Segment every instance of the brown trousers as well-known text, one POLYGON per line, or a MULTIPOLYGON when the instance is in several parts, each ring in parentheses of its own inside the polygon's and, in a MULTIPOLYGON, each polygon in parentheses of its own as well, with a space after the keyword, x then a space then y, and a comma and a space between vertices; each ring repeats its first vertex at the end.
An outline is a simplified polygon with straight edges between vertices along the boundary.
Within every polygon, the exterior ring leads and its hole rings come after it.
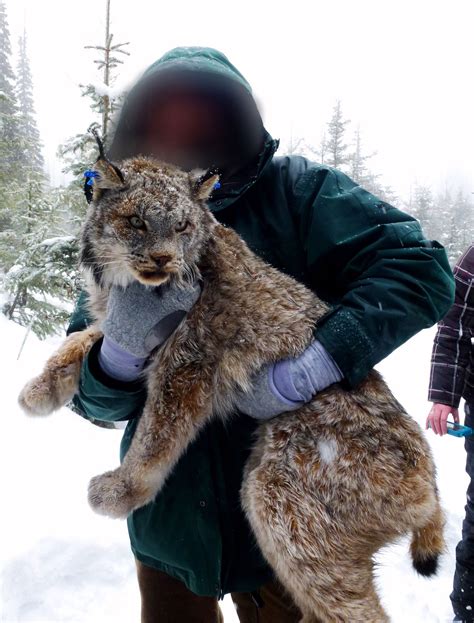
MULTIPOLYGON (((225 623, 216 598, 199 596, 189 591, 183 583, 162 572, 136 561, 138 580, 141 596, 141 623, 225 623)), ((273 582, 262 587, 259 592, 263 605, 260 609, 254 602, 250 593, 232 593, 231 596, 235 606, 240 623, 297 623, 301 617, 301 613, 279 583, 273 582)))

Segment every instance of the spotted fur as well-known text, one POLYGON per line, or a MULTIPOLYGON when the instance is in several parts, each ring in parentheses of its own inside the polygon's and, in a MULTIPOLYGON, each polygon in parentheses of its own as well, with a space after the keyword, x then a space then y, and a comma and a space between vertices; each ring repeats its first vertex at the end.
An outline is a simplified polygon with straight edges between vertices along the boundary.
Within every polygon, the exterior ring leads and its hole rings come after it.
MULTIPOLYGON (((249 389, 252 375, 265 363, 299 355, 312 340, 315 324, 329 309, 311 290, 259 259, 234 231, 219 224, 204 204, 216 179, 199 182, 199 174, 188 174, 172 166, 140 157, 121 163, 122 181, 102 164, 92 206, 84 229, 82 262, 89 276, 90 304, 98 323, 83 333, 70 336, 39 377, 25 387, 19 401, 31 414, 56 409, 72 394, 71 373, 77 386, 79 366, 92 343, 98 339, 111 284, 127 285, 133 278, 155 286, 171 278, 183 282, 200 277, 204 285, 200 299, 164 346, 154 354, 146 371, 147 401, 128 452, 119 468, 91 479, 88 498, 95 511, 114 517, 125 517, 154 498, 183 452, 210 418, 228 418, 233 413, 237 392, 249 389), (134 214, 143 221, 145 229, 136 231, 129 222, 134 214)), ((379 623, 388 620, 373 583, 373 555, 383 546, 404 535, 413 534, 411 554, 420 574, 434 573, 437 559, 443 548, 443 516, 439 504, 433 460, 422 431, 398 403, 379 374, 374 371, 352 391, 334 384, 300 409, 260 424, 241 487, 242 503, 261 550, 304 615, 303 622, 379 623)))

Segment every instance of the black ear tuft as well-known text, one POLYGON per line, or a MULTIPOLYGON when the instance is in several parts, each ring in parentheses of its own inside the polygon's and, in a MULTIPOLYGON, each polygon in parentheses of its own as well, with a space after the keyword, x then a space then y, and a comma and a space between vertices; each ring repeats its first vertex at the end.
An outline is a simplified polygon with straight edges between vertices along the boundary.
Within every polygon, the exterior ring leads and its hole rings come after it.
POLYGON ((116 165, 109 161, 105 154, 104 145, 102 140, 100 137, 96 127, 90 126, 89 130, 96 140, 98 146, 99 152, 99 156, 96 163, 100 162, 107 163, 108 166, 112 168, 121 182, 124 183, 124 178, 123 174, 120 170, 116 165))
POLYGON ((89 130, 94 137, 97 143, 99 151, 99 155, 91 170, 85 172, 86 181, 84 187, 86 198, 89 203, 92 201, 97 202, 101 197, 104 191, 112 189, 119 189, 125 187, 125 179, 123 174, 119 167, 110 161, 106 157, 103 143, 95 127, 90 127, 89 130))

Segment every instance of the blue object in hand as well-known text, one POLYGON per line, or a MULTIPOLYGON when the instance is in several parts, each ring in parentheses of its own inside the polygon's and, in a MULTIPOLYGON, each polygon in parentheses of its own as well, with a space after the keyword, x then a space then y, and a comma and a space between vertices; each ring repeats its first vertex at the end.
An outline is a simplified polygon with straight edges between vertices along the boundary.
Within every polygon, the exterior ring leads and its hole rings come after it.
POLYGON ((470 436, 474 434, 474 430, 472 428, 448 421, 447 424, 447 434, 458 437, 465 437, 470 436))

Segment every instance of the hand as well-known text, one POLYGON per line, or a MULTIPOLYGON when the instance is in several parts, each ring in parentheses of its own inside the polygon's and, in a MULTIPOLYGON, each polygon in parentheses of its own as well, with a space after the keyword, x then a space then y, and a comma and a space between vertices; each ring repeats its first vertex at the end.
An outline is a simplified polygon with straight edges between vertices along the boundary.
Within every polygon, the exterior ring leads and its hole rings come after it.
POLYGON ((447 421, 450 414, 452 414, 455 423, 459 423, 459 414, 458 409, 452 406, 439 403, 434 403, 428 415, 426 422, 426 429, 431 428, 436 434, 443 435, 447 433, 447 421))
POLYGON ((105 337, 112 341, 123 350, 132 355, 139 358, 146 358, 157 347, 164 343, 198 299, 201 291, 199 282, 185 289, 173 283, 155 287, 147 287, 138 282, 134 282, 126 288, 116 286, 112 287, 107 304, 107 315, 102 328, 105 337))
POLYGON ((296 409, 312 399, 312 397, 332 384, 341 381, 343 376, 338 366, 320 342, 314 341, 300 356, 294 359, 288 359, 264 366, 254 377, 251 390, 246 393, 242 392, 239 396, 236 405, 241 412, 257 419, 266 420, 282 413, 296 409))
POLYGON ((135 282, 126 288, 114 286, 111 290, 108 301, 106 318, 102 328, 104 337, 98 357, 100 367, 109 376, 119 381, 128 382, 136 380, 141 373, 151 352, 164 343, 177 327, 183 318, 199 298, 201 289, 198 283, 183 289, 174 284, 150 287, 135 282))

